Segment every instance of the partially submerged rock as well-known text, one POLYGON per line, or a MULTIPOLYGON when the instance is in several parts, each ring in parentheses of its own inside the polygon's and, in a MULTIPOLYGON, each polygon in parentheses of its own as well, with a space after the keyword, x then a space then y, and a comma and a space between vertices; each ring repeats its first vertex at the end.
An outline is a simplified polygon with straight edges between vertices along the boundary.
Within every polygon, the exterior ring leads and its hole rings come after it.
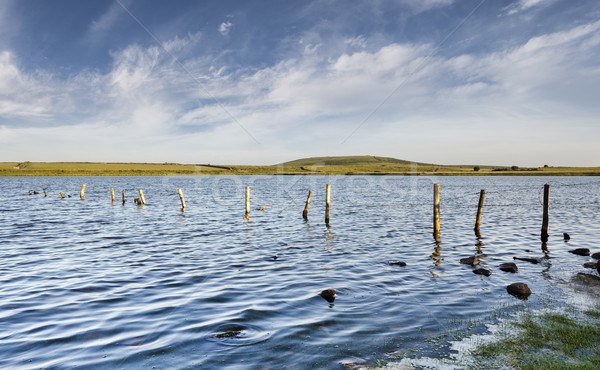
POLYGON ((399 266, 403 267, 406 266, 406 263, 402 261, 398 261, 392 260, 387 263, 391 266, 399 266))
POLYGON ((531 291, 529 287, 524 283, 519 282, 517 283, 513 283, 507 286, 506 289, 508 293, 520 299, 527 299, 527 298, 531 293, 531 291))
POLYGON ((507 263, 503 263, 499 266, 500 270, 507 272, 516 273, 518 270, 518 268, 516 264, 511 262, 507 263))
POLYGON ((576 248, 578 249, 571 250, 568 252, 576 255, 585 256, 589 256, 590 254, 590 250, 586 248, 576 248))
POLYGON ((479 263, 479 258, 476 256, 473 256, 469 257, 460 259, 460 263, 468 265, 473 266, 479 263))
POLYGON ((528 262, 535 264, 541 263, 540 262, 540 260, 535 258, 521 257, 513 257, 514 260, 518 260, 528 262))
POLYGON ((586 268, 597 269, 598 267, 598 263, 596 262, 587 262, 583 264, 583 267, 586 268))
POLYGON ((563 237, 565 241, 571 240, 570 239, 570 237, 568 233, 563 233, 563 237))
POLYGON ((595 252, 597 253, 594 253, 590 256, 593 258, 597 260, 600 260, 600 252, 595 252))
POLYGON ((339 362, 345 369, 354 370, 365 369, 371 367, 370 363, 366 360, 361 358, 356 357, 352 357, 343 360, 339 362))
POLYGON ((325 289, 327 290, 323 290, 319 295, 330 303, 333 303, 335 300, 336 293, 334 289, 325 289))
POLYGON ((477 269, 473 270, 473 273, 480 275, 482 275, 486 276, 486 277, 491 275, 491 274, 490 270, 482 268, 477 269))

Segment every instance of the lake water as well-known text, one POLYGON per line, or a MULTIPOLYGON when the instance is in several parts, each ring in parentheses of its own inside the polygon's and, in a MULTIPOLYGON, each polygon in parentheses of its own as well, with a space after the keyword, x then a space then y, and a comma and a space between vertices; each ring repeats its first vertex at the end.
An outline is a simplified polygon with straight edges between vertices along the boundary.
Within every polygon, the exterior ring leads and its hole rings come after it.
POLYGON ((356 356, 375 364, 389 353, 400 355, 418 349, 422 355, 443 356, 449 352, 448 339, 435 340, 448 331, 467 333, 485 330, 484 324, 496 315, 525 305, 534 308, 551 299, 565 299, 556 284, 579 272, 597 273, 581 266, 591 259, 567 253, 570 249, 585 248, 600 252, 600 180, 593 177, 426 177, 378 176, 196 176, 186 177, 0 177, 0 368, 274 368, 340 368, 339 362, 356 356), (550 237, 545 254, 540 241, 542 187, 550 183, 550 237), (441 243, 436 244, 432 236, 432 183, 441 183, 441 243), (505 286, 514 282, 526 282, 534 292, 525 302, 506 293, 505 286), (487 189, 480 239, 472 232, 480 189, 487 189), (517 261, 518 274, 500 272, 498 264, 513 261, 513 256, 544 258, 540 264, 517 261), (472 267, 459 264, 461 257, 480 256, 480 265, 493 271, 490 277, 475 275, 472 267), (332 183, 330 228, 324 224, 325 184, 332 183), (251 220, 244 220, 244 186, 251 186, 251 220), (314 190, 307 223, 301 216, 308 190, 314 190), (336 289, 337 297, 332 304, 318 295, 322 289, 336 289), (138 207, 132 200, 142 188, 148 204, 138 207), (188 207, 182 212, 176 188, 182 188, 188 207), (111 205, 109 188, 114 187, 118 200, 111 205), (79 199, 80 184, 86 184, 85 200, 79 199), (405 268, 388 264, 391 260, 407 262, 405 268), (562 232, 571 234, 571 241, 564 242, 562 232), (59 191, 74 196, 60 200, 59 191), (123 188, 128 200, 120 202, 123 188), (29 189, 41 194, 28 195, 29 189))

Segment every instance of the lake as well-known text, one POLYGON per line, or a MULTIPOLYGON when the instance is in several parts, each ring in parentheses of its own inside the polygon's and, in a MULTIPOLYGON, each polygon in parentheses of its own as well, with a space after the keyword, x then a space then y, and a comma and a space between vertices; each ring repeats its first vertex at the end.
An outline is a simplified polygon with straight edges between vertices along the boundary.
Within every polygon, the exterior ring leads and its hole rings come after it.
POLYGON ((567 252, 580 247, 600 252, 600 180, 592 177, 277 176, 184 176, 174 177, 0 177, 0 368, 230 368, 234 369, 341 368, 340 362, 358 357, 375 364, 417 351, 421 356, 444 356, 451 352, 447 342, 459 335, 485 331, 485 324, 514 309, 542 307, 548 300, 568 301, 558 284, 579 272, 597 273, 581 266, 592 259, 567 252), (550 184, 550 235, 545 251, 540 241, 543 184, 550 184), (432 237, 433 183, 441 183, 441 236, 438 244, 432 237), (508 294, 505 287, 512 282, 526 282, 534 293, 525 302, 508 294), (516 260, 520 272, 512 274, 497 269, 502 262, 513 262, 513 256, 541 258, 539 265, 516 260), (479 239, 473 231, 480 188, 487 190, 479 239), (476 255, 492 276, 474 275, 472 267, 460 264, 459 259, 476 255), (326 183, 332 184, 330 226, 324 224, 326 183), (251 219, 244 220, 244 187, 251 186, 251 219), (314 190, 306 222, 301 216, 308 190, 314 190), (318 294, 325 289, 336 289, 335 301, 330 303, 318 294), (133 203, 142 188, 147 202, 143 207, 133 203), (176 188, 182 188, 187 208, 182 212, 176 188), (81 185, 86 183, 85 200, 78 198, 81 185), (110 187, 115 187, 117 201, 111 204, 110 187), (404 261, 406 266, 391 265, 389 261, 404 261), (570 233, 571 240, 563 241, 563 232, 570 233), (121 200, 121 190, 127 195, 125 205, 121 200), (73 196, 61 200, 59 192, 73 196))

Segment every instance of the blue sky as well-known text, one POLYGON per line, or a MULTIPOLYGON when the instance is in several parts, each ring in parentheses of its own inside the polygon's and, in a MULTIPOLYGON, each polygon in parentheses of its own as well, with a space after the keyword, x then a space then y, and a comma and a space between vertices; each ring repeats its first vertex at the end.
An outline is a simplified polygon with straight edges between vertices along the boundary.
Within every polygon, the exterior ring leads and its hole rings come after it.
POLYGON ((596 0, 387 0, 157 1, 1 0, 0 5, 0 161, 90 161, 273 164, 302 157, 332 155, 374 155, 445 164, 550 165, 600 166, 600 3, 596 0))

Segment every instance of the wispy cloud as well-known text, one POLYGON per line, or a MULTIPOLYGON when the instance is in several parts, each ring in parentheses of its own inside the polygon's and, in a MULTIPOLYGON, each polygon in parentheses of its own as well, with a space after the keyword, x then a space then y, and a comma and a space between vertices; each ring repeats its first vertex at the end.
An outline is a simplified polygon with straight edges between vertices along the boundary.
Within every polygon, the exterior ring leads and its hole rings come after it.
MULTIPOLYGON (((88 31, 88 38, 95 41, 104 38, 119 20, 123 19, 124 16, 126 16, 121 6, 117 2, 113 2, 103 14, 99 17, 90 23, 88 31)), ((132 0, 118 0, 127 6, 132 0)))
POLYGON ((543 5, 547 5, 554 0, 519 0, 514 3, 506 7, 505 10, 508 15, 512 15, 529 9, 535 7, 543 5))
POLYGON ((220 33, 224 36, 227 36, 230 32, 233 25, 230 21, 226 21, 221 23, 218 29, 220 33))

